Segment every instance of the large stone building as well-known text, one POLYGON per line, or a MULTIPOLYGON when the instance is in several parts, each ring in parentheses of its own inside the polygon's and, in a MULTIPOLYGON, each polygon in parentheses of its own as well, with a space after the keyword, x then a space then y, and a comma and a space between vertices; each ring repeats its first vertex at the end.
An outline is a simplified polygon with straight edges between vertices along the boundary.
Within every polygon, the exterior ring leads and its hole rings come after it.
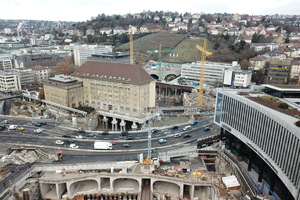
POLYGON ((61 75, 55 75, 57 76, 47 79, 49 80, 44 80, 44 88, 45 100, 65 106, 71 107, 75 107, 79 106, 82 102, 83 96, 83 89, 82 82, 76 81, 78 80, 69 76, 61 75))
POLYGON ((94 107, 98 113, 101 121, 107 126, 112 126, 113 131, 121 129, 124 130, 128 127, 134 129, 138 128, 139 124, 144 124, 150 117, 149 108, 155 106, 155 79, 150 76, 144 69, 137 65, 101 62, 97 61, 87 61, 71 75, 83 83, 83 104, 87 106, 94 107))

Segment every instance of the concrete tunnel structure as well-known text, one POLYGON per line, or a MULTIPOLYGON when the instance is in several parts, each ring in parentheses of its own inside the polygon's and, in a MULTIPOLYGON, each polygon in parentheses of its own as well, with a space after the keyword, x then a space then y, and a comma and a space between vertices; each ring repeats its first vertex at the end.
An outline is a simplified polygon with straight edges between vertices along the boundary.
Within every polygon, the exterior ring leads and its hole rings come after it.
POLYGON ((39 180, 41 195, 43 199, 61 199, 74 198, 75 196, 82 195, 112 195, 118 196, 123 195, 130 195, 135 196, 137 200, 141 200, 141 195, 143 187, 143 181, 147 180, 150 184, 150 196, 155 196, 159 199, 163 199, 166 196, 183 197, 184 193, 188 193, 188 196, 193 197, 200 195, 207 198, 212 198, 213 194, 210 192, 214 191, 210 189, 211 185, 211 181, 185 180, 178 178, 153 175, 129 174, 119 174, 119 177, 113 175, 112 177, 102 174, 104 175, 97 175, 93 177, 76 177, 76 175, 71 178, 47 181, 45 180, 39 180))

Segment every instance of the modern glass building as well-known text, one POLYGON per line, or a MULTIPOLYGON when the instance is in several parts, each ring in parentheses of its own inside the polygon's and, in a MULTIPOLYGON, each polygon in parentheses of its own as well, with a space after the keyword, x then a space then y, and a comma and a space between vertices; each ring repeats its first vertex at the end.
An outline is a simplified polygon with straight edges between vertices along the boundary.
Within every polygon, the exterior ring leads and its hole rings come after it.
POLYGON ((280 199, 289 200, 300 200, 300 128, 294 124, 299 120, 299 112, 296 104, 294 108, 291 104, 287 110, 279 109, 273 103, 279 100, 278 98, 262 93, 248 91, 226 90, 222 90, 217 93, 216 112, 214 120, 222 129, 222 134, 226 135, 226 143, 225 147, 238 157, 241 162, 246 162, 248 167, 248 171, 255 170, 258 175, 258 180, 254 181, 267 183, 280 199))

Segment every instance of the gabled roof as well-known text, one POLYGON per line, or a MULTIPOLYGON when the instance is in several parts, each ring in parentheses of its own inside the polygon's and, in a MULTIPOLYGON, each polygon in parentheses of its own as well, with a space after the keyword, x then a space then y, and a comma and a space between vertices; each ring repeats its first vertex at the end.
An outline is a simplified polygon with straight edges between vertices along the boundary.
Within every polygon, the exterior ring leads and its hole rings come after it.
POLYGON ((119 82, 137 85, 140 85, 148 83, 154 81, 155 79, 148 74, 142 67, 138 65, 128 64, 113 63, 96 61, 87 61, 79 68, 73 73, 70 75, 77 77, 84 78, 99 79, 108 81, 119 82))

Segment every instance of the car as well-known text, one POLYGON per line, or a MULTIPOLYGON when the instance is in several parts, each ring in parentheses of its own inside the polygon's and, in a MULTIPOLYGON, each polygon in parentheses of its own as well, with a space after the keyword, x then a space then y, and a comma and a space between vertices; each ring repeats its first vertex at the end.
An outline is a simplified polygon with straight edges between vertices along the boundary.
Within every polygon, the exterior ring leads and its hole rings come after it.
POLYGON ((77 149, 79 148, 79 146, 73 143, 71 145, 70 143, 70 148, 77 149))
POLYGON ((4 125, 0 125, 0 131, 4 130, 6 127, 4 125))
POLYGON ((210 127, 206 127, 205 126, 204 131, 210 131, 210 127))
POLYGON ((184 133, 183 138, 190 138, 192 136, 189 134, 185 134, 184 133))
POLYGON ((155 133, 159 131, 157 129, 153 129, 152 128, 151 133, 155 133))
POLYGON ((63 140, 64 143, 69 144, 73 143, 74 141, 70 139, 65 139, 67 140, 63 140))
POLYGON ((196 121, 193 121, 189 124, 194 125, 195 125, 199 122, 196 121))
POLYGON ((158 140, 159 144, 167 143, 166 142, 166 140, 164 139, 160 139, 158 140))
POLYGON ((7 124, 10 122, 8 120, 4 120, 0 123, 7 124))
POLYGON ((71 135, 65 134, 61 137, 70 138, 71 138, 71 135))
POLYGON ((56 139, 55 144, 63 145, 65 142, 61 140, 57 140, 56 139))
POLYGON ((122 147, 125 148, 130 148, 133 147, 129 144, 123 144, 122 147))
POLYGON ((41 125, 47 125, 47 123, 45 122, 40 122, 41 125))
POLYGON ((75 136, 75 138, 79 139, 83 139, 83 136, 81 135, 77 135, 79 136, 75 136))
POLYGON ((78 132, 83 134, 86 133, 85 130, 81 129, 80 128, 78 132))
POLYGON ((34 126, 40 127, 44 124, 41 123, 35 123, 34 126))
POLYGON ((172 126, 169 128, 173 130, 178 129, 178 126, 174 126, 176 125, 172 126))
POLYGON ((21 127, 16 128, 20 131, 22 131, 26 128, 21 127))
POLYGON ((35 128, 34 133, 41 133, 43 129, 38 128, 40 129, 36 129, 35 128))
POLYGON ((175 135, 172 137, 177 138, 181 137, 181 133, 175 133, 177 134, 173 134, 175 135))
POLYGON ((15 130, 17 127, 17 125, 9 125, 8 130, 15 130))
POLYGON ((134 140, 134 137, 132 136, 128 136, 127 135, 126 140, 134 140))
POLYGON ((109 132, 108 131, 104 131, 103 133, 102 131, 102 135, 109 135, 109 132))
POLYGON ((127 136, 128 135, 128 131, 122 131, 120 134, 120 136, 127 136))
POLYGON ((183 131, 186 131, 191 129, 191 126, 185 126, 183 129, 183 131))
POLYGON ((90 137, 95 137, 97 136, 92 133, 90 133, 85 136, 90 137))
POLYGON ((114 141, 107 141, 113 145, 114 145, 118 144, 114 141))

